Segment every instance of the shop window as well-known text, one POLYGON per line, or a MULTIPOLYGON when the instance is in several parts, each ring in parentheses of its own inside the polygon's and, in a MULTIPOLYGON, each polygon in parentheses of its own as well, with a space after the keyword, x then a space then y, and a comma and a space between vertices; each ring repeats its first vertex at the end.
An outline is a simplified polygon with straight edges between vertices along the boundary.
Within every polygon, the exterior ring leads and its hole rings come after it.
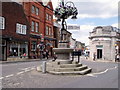
POLYGON ((18 56, 18 48, 17 47, 13 47, 10 49, 9 56, 18 56))
POLYGON ((32 46, 31 51, 36 51, 37 43, 36 41, 32 41, 32 45, 31 48, 32 46))
POLYGON ((5 18, 0 16, 0 29, 5 29, 5 18))

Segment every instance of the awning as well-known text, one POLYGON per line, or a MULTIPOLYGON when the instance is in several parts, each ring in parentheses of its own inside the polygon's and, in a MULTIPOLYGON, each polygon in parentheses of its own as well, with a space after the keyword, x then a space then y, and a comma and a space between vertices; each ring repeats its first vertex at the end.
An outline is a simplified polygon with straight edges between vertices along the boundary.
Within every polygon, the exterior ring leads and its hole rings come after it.
POLYGON ((55 41, 57 39, 54 38, 44 37, 45 40, 55 41))

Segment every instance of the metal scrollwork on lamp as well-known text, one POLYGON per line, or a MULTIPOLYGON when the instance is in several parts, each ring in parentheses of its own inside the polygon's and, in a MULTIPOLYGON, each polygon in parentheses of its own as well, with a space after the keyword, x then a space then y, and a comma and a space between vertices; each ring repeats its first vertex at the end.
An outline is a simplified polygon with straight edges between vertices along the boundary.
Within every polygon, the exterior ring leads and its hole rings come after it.
POLYGON ((61 35, 62 37, 62 32, 63 30, 67 30, 67 25, 65 19, 70 18, 68 17, 72 16, 71 19, 77 19, 77 17, 76 17, 78 13, 77 9, 74 4, 73 2, 69 1, 65 3, 64 4, 64 0, 62 0, 62 1, 59 5, 55 10, 55 12, 54 10, 55 17, 57 17, 57 21, 61 21, 62 19, 62 26, 61 31, 61 35))

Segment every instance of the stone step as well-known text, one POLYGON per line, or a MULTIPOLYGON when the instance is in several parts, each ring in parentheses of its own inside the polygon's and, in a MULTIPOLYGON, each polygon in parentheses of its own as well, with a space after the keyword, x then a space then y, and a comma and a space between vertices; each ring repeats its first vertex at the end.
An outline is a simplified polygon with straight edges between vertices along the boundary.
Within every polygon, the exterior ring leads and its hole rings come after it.
POLYGON ((93 70, 91 68, 87 68, 87 69, 80 71, 75 71, 69 72, 71 71, 62 72, 50 71, 47 72, 54 75, 84 75, 89 73, 93 70))
POLYGON ((73 67, 79 67, 83 65, 80 63, 76 64, 62 64, 58 66, 61 68, 73 68, 71 67, 75 68, 73 67))
POLYGON ((87 65, 82 65, 84 66, 76 67, 70 68, 72 67, 68 68, 54 68, 53 70, 58 72, 71 71, 80 71, 88 68, 87 65))

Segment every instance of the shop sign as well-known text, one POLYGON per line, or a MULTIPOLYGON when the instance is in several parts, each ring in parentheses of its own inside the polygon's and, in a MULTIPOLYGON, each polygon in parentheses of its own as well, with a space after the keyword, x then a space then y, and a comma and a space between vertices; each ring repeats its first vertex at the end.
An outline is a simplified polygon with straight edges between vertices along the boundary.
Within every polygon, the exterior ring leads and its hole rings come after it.
POLYGON ((102 49, 103 47, 103 45, 96 45, 97 50, 98 49, 102 49))
POLYGON ((95 41, 110 41, 112 39, 108 38, 95 38, 91 40, 95 41))

